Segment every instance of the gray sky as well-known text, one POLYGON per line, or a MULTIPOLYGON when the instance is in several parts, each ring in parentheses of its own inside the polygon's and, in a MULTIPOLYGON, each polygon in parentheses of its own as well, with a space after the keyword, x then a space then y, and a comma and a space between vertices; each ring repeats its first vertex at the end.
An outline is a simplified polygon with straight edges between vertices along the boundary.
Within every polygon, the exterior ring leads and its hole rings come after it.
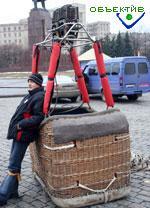
MULTIPOLYGON (((125 31, 127 30, 121 23, 116 16, 116 12, 90 12, 90 7, 96 7, 100 6, 107 7, 111 7, 129 6, 129 7, 133 5, 136 6, 142 6, 144 7, 145 15, 133 28, 128 30, 130 32, 136 31, 139 32, 150 32, 150 26, 149 22, 150 18, 150 7, 148 3, 148 0, 114 0, 113 1, 109 0, 77 0, 47 0, 46 3, 46 8, 49 9, 71 3, 82 3, 86 5, 86 16, 87 22, 102 21, 110 21, 111 25, 111 32, 115 32, 116 34, 119 30, 121 31, 125 31)), ((29 16, 29 12, 32 7, 33 9, 33 4, 32 0, 1 0, 0 9, 0 24, 7 23, 13 23, 17 22, 21 19, 26 18, 29 16)), ((122 13, 121 16, 125 20, 127 24, 131 24, 133 20, 134 21, 139 17, 141 13, 132 13, 133 19, 129 21, 125 19, 126 15, 126 13, 122 13)))

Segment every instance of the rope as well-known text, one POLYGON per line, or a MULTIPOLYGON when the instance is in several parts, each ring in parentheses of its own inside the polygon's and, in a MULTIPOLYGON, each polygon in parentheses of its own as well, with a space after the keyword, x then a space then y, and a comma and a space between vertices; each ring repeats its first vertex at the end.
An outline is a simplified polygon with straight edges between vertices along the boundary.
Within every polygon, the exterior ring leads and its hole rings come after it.
POLYGON ((117 177, 114 176, 110 182, 105 189, 97 190, 92 189, 79 183, 78 186, 79 187, 83 189, 88 190, 95 193, 102 193, 106 192, 111 185, 116 181, 117 177))
POLYGON ((53 150, 54 151, 59 150, 68 149, 72 148, 76 146, 73 142, 72 144, 68 145, 66 145, 58 147, 50 147, 46 145, 42 145, 45 146, 43 147, 49 150, 53 150))
MULTIPOLYGON (((55 110, 58 103, 58 87, 56 87, 56 96, 55 104, 51 111, 49 111, 49 112, 50 117, 55 110)), ((56 76, 55 78, 56 86, 58 85, 57 82, 56 76)), ((53 98, 52 97, 52 99, 53 99, 53 98)))

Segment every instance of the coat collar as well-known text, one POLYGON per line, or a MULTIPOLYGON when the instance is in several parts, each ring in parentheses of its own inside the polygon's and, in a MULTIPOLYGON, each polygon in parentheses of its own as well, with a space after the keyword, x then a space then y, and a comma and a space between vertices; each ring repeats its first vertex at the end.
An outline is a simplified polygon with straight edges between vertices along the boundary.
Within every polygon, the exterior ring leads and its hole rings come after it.
POLYGON ((28 91, 30 95, 34 95, 36 93, 40 91, 44 91, 44 88, 43 87, 39 87, 30 91, 28 91))

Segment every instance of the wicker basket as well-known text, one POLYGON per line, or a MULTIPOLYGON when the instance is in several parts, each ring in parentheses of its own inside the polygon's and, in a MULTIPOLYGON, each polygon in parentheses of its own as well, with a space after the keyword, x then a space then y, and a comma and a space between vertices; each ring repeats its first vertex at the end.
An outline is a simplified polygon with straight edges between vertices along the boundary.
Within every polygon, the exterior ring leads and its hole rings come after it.
MULTIPOLYGON (((128 124, 124 116, 118 110, 113 110, 111 111, 107 111, 103 113, 98 113, 99 117, 103 119, 98 126, 106 126, 104 135, 102 135, 94 137, 94 131, 98 127, 87 130, 84 120, 87 121, 88 118, 86 114, 59 116, 53 116, 43 122, 40 133, 40 137, 38 141, 30 146, 30 151, 33 164, 33 171, 41 184, 44 184, 45 189, 52 199, 58 206, 67 208, 68 207, 79 207, 109 201, 120 198, 128 194, 130 190, 130 142, 128 128, 128 124), (65 129, 65 133, 61 136, 63 138, 69 134, 66 126, 65 125, 66 120, 71 121, 69 126, 70 132, 74 132, 75 129, 77 133, 76 137, 72 134, 72 138, 65 140, 62 139, 62 144, 58 138, 65 129), (107 136, 107 128, 110 129, 115 120, 117 128, 112 127, 112 135, 109 130, 107 136), (81 129, 86 133, 86 138, 77 131, 81 129), (77 123, 79 116, 82 122, 77 123), (110 125, 108 120, 104 117, 110 118, 110 125), (80 135, 82 138, 75 138, 80 135), (59 131, 59 136, 55 134, 59 131), (119 122, 115 119, 119 118, 119 122), (60 125, 60 131, 58 130, 60 125)), ((93 119, 98 114, 96 113, 91 113, 93 119)))

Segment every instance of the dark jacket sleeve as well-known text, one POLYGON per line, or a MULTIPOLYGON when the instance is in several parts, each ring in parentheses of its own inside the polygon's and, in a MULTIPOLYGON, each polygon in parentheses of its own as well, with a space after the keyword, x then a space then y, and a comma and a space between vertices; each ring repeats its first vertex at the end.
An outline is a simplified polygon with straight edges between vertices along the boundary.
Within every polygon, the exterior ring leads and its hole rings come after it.
POLYGON ((22 120, 18 123, 20 128, 22 129, 31 128, 38 127, 44 118, 44 115, 42 111, 43 111, 43 98, 40 97, 39 99, 35 99, 33 103, 32 102, 31 110, 32 114, 31 112, 31 116, 30 118, 26 118, 22 120))

